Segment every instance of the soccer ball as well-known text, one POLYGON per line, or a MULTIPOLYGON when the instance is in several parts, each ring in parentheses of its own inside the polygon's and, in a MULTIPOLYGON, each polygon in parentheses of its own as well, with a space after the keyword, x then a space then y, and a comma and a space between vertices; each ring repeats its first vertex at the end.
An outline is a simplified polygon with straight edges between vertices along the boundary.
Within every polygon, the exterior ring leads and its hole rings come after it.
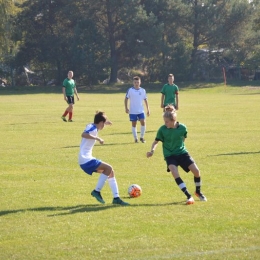
POLYGON ((136 198, 140 196, 141 196, 142 192, 142 190, 140 186, 136 184, 131 184, 133 185, 130 185, 128 189, 128 193, 131 198, 136 198))

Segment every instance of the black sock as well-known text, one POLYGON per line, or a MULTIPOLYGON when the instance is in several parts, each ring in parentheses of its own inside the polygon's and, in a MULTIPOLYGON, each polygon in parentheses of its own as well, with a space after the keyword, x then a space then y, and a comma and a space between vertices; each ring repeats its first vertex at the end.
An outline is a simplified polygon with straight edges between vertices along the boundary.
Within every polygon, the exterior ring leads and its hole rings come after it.
POLYGON ((199 177, 194 177, 194 180, 196 189, 196 193, 200 194, 201 190, 200 192, 201 186, 201 178, 199 177))
POLYGON ((188 199, 192 196, 191 195, 188 191, 185 184, 181 178, 179 177, 175 179, 176 182, 179 187, 187 197, 188 199))

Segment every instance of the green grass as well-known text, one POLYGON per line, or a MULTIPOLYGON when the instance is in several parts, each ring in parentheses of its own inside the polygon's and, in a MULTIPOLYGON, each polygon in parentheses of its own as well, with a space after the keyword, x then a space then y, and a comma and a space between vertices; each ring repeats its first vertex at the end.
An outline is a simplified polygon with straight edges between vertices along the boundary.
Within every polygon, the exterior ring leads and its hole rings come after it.
MULTIPOLYGON (((1 136, 0 165, 0 259, 36 260, 41 259, 177 259, 260 259, 260 235, 259 221, 260 213, 258 200, 260 155, 260 88, 248 87, 198 85, 180 89, 180 108, 177 119, 188 126, 186 146, 201 170, 203 183, 203 191, 208 199, 207 203, 196 201, 194 205, 188 206, 184 204, 185 198, 166 169, 160 145, 152 158, 147 159, 145 155, 150 148, 159 126, 163 124, 159 88, 147 87, 151 114, 147 121, 146 144, 134 144, 131 132, 131 126, 123 107, 124 94, 120 87, 115 87, 110 95, 108 91, 79 89, 81 100, 75 104, 74 123, 64 123, 60 118, 66 106, 61 93, 20 90, 1 90, 0 96, 1 136), (107 183, 102 192, 106 205, 98 204, 90 194, 96 184, 98 175, 86 176, 76 163, 81 134, 87 123, 92 122, 96 109, 104 110, 114 124, 98 134, 106 141, 103 146, 96 144, 93 152, 95 156, 113 165, 119 186, 121 197, 131 203, 131 207, 115 207, 111 205, 112 196, 107 183), (132 183, 138 183, 143 189, 142 197, 135 199, 128 199, 127 188, 132 183)), ((194 191, 193 176, 180 170, 181 175, 190 191, 194 191)))

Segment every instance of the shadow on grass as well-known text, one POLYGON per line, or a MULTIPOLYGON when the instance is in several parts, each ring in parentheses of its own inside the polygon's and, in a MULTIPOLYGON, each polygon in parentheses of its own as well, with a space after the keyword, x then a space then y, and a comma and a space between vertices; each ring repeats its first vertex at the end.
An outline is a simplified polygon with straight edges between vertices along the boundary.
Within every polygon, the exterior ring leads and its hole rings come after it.
MULTIPOLYGON (((102 144, 97 143, 95 146, 95 148, 98 147, 103 146, 101 147, 106 146, 111 146, 118 145, 118 146, 122 145, 135 144, 133 141, 132 142, 118 143, 105 143, 101 145, 102 144)), ((79 145, 75 146, 70 146, 60 147, 64 149, 79 148, 79 145)))
POLYGON ((241 155, 256 154, 260 154, 260 151, 256 152, 245 152, 231 153, 219 154, 213 155, 209 155, 209 157, 222 156, 228 156, 241 155))
MULTIPOLYGON (((58 212, 56 213, 47 215, 48 217, 52 217, 59 216, 75 214, 79 213, 92 212, 100 211, 109 209, 121 207, 122 206, 110 204, 106 205, 96 204, 92 204, 90 205, 79 205, 68 207, 41 207, 24 209, 12 210, 0 211, 0 217, 3 216, 11 214, 30 212, 49 212, 47 211, 58 212)), ((179 201, 181 202, 176 202, 157 204, 131 204, 128 206, 123 208, 128 208, 144 206, 147 207, 152 207, 176 205, 185 205, 186 207, 185 201, 179 201)))

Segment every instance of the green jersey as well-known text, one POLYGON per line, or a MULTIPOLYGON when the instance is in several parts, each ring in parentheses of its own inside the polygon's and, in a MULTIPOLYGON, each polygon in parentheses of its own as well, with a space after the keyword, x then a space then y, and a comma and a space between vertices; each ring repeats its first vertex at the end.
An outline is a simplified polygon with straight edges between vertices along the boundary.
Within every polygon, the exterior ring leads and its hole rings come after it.
POLYGON ((174 105, 175 107, 176 103, 176 95, 178 95, 179 90, 177 85, 173 84, 174 85, 166 84, 165 84, 162 89, 161 92, 165 97, 164 100, 164 104, 162 105, 166 106, 170 104, 174 105))
POLYGON ((162 145, 164 157, 167 157, 173 155, 178 155, 183 154, 188 152, 185 147, 184 141, 187 136, 187 129, 185 125, 180 123, 178 123, 178 127, 176 128, 168 128, 164 125, 160 127, 157 133, 156 138, 157 141, 160 141, 164 144, 162 145))
POLYGON ((75 86, 76 88, 75 81, 72 79, 66 78, 63 82, 63 87, 65 87, 66 91, 66 96, 74 96, 74 92, 75 86))

